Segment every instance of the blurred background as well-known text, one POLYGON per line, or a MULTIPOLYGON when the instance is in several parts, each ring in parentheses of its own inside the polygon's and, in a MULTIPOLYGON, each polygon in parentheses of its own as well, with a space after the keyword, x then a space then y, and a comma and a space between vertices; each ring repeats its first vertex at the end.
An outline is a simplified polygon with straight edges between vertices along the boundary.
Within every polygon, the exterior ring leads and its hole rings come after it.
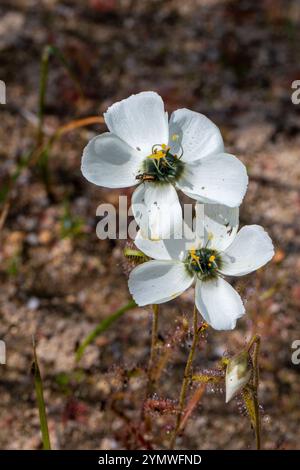
MULTIPOLYGON (((130 190, 115 191, 99 188, 87 183, 80 173, 81 151, 90 138, 106 129, 99 118, 111 103, 143 90, 155 90, 163 97, 168 111, 186 107, 205 114, 221 128, 227 149, 247 164, 250 180, 249 189, 241 210, 241 224, 262 224, 270 234, 276 247, 274 260, 259 272, 240 279, 235 284, 246 303, 247 313, 233 332, 217 332, 209 329, 198 344, 194 371, 214 368, 222 355, 238 353, 254 332, 262 336, 260 363, 261 371, 260 393, 263 445, 266 449, 299 449, 299 420, 300 366, 292 363, 292 342, 300 337, 300 216, 300 119, 300 105, 291 103, 292 82, 300 78, 300 3, 296 0, 163 0, 43 0, 0 0, 0 79, 6 83, 6 104, 0 104, 0 203, 0 337, 7 345, 7 365, 0 365, 0 449, 40 449, 41 445, 38 414, 30 369, 32 361, 32 334, 35 338, 43 377, 52 445, 58 449, 111 449, 166 448, 170 437, 183 370, 192 338, 186 323, 192 321, 193 289, 161 308, 159 321, 160 353, 165 358, 155 395, 145 402, 145 371, 148 362, 151 325, 149 309, 134 309, 127 312, 88 347, 79 363, 75 362, 75 351, 82 340, 101 321, 130 300, 127 285, 128 267, 122 256, 123 244, 118 241, 99 241, 96 236, 96 208, 102 202, 117 204, 120 193, 130 195, 130 190), (140 421, 142 407, 148 420, 148 428, 140 421), (74 121, 92 116, 97 118, 79 123, 74 121)), ((239 398, 225 405, 224 390, 208 386, 177 444, 180 449, 253 449, 253 432, 239 398)))

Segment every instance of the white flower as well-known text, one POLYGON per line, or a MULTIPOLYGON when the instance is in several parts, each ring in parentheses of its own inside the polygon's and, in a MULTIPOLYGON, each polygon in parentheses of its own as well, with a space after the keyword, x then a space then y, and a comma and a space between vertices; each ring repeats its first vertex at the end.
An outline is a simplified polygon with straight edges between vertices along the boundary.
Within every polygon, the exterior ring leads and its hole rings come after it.
POLYGON ((224 146, 221 134, 216 125, 203 115, 186 109, 179 109, 172 114, 169 122, 161 97, 156 92, 142 92, 112 105, 103 116, 110 132, 105 133, 92 139, 84 149, 82 161, 82 172, 86 179, 97 185, 112 188, 122 188, 139 184, 132 197, 133 213, 144 235, 153 239, 166 238, 176 230, 176 226, 182 223, 182 211, 175 188, 179 189, 192 198, 207 203, 221 203, 233 207, 239 206, 246 191, 248 179, 245 167, 237 158, 224 152, 224 146), (145 205, 147 210, 136 209, 139 204, 145 205))
POLYGON ((136 303, 141 306, 152 304, 161 304, 177 297, 195 282, 195 302, 198 309, 206 321, 214 328, 218 330, 229 330, 235 327, 237 319, 241 317, 245 311, 242 301, 239 295, 223 277, 224 275, 241 276, 256 270, 267 263, 273 256, 274 252, 272 242, 270 238, 263 228, 257 225, 245 226, 237 233, 238 227, 238 209, 219 205, 205 205, 203 216, 199 217, 201 206, 197 203, 197 216, 204 225, 204 236, 199 238, 199 232, 195 234, 195 240, 192 246, 186 239, 153 241, 144 239, 138 234, 135 243, 139 249, 149 256, 154 259, 134 268, 129 277, 129 289, 136 303))

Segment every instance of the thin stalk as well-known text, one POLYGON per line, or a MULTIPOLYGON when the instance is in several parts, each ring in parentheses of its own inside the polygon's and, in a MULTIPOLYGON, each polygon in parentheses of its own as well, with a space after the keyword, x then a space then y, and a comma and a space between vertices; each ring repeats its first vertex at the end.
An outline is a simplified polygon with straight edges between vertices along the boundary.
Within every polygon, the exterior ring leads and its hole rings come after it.
POLYGON ((155 303, 152 307, 152 323, 151 340, 150 355, 148 367, 148 385, 147 390, 148 394, 152 393, 155 381, 153 371, 154 373, 154 367, 156 363, 157 354, 158 332, 158 321, 159 307, 155 303))
POLYGON ((255 432, 256 446, 257 450, 261 450, 261 425, 259 405, 258 398, 259 376, 259 365, 258 361, 260 348, 260 335, 254 335, 250 341, 247 347, 248 354, 253 348, 252 358, 253 370, 252 385, 250 389, 251 390, 251 394, 253 410, 253 425, 255 432))
POLYGON ((253 396, 255 412, 255 428, 256 446, 257 450, 261 450, 261 429, 260 414, 258 398, 259 375, 259 366, 258 361, 260 346, 260 337, 257 337, 254 345, 253 358, 253 366, 254 372, 253 381, 254 391, 253 396))
POLYGON ((260 336, 256 334, 251 338, 251 339, 246 349, 247 349, 248 352, 250 352, 252 348, 253 348, 256 343, 260 343, 260 336))
POLYGON ((43 384, 38 363, 35 344, 33 340, 33 345, 34 361, 32 367, 32 372, 34 379, 36 394, 37 401, 39 412, 40 427, 42 436, 43 448, 45 450, 51 450, 47 418, 46 409, 44 398, 43 388, 43 384))
POLYGON ((191 376, 191 370, 195 352, 198 340, 199 335, 198 324, 198 316, 196 306, 194 306, 193 321, 193 340, 186 364, 179 398, 179 409, 177 417, 175 429, 170 443, 170 449, 173 449, 176 441, 177 435, 179 431, 186 397, 187 393, 188 386, 191 376))

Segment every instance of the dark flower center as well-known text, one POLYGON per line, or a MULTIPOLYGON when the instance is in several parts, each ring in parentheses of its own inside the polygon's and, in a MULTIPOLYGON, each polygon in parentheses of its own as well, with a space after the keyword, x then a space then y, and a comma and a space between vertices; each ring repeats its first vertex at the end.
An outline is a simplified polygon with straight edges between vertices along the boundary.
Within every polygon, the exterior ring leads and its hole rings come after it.
POLYGON ((142 181, 158 182, 171 183, 175 183, 179 179, 183 172, 184 164, 181 160, 181 156, 171 154, 169 146, 163 145, 154 145, 152 148, 152 154, 147 157, 143 162, 141 171, 136 178, 142 181))
POLYGON ((217 277, 219 273, 219 269, 221 268, 222 261, 219 253, 215 250, 204 248, 195 250, 190 250, 187 257, 185 262, 188 270, 191 274, 195 274, 199 279, 203 281, 212 279, 217 277))

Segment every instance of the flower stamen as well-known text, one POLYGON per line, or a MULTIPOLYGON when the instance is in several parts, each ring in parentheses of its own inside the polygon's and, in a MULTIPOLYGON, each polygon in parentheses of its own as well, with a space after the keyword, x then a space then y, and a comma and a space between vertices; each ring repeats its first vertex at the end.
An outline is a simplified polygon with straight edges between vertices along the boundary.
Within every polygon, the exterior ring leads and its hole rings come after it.
POLYGON ((145 181, 172 183, 175 183, 179 179, 182 174, 184 166, 184 163, 180 161, 183 151, 181 153, 179 158, 175 153, 174 155, 170 152, 171 148, 168 144, 154 144, 151 150, 151 154, 147 156, 143 162, 142 171, 136 178, 145 181))
POLYGON ((205 247, 204 248, 196 249, 189 250, 185 263, 188 270, 191 274, 195 274, 199 279, 203 281, 208 280, 215 278, 219 275, 219 270, 221 266, 221 258, 219 253, 214 250, 209 249, 205 247))

